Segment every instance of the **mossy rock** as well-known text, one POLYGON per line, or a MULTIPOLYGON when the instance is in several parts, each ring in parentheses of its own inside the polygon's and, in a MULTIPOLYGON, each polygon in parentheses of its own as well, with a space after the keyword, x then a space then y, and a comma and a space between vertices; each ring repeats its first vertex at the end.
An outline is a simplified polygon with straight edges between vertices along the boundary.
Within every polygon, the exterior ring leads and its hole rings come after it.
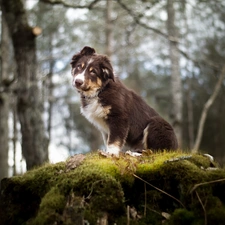
POLYGON ((97 153, 92 153, 85 155, 77 155, 65 162, 54 164, 47 164, 28 172, 23 175, 3 179, 1 183, 0 216, 0 224, 15 225, 48 225, 55 224, 74 225, 87 224, 104 224, 105 220, 109 224, 115 224, 119 225, 128 224, 162 224, 162 220, 167 225, 188 224, 198 225, 209 224, 224 224, 225 218, 225 170, 221 168, 216 168, 208 157, 198 154, 192 155, 180 152, 160 152, 152 154, 147 154, 140 157, 133 157, 129 155, 122 155, 118 158, 112 157, 105 157, 97 153))

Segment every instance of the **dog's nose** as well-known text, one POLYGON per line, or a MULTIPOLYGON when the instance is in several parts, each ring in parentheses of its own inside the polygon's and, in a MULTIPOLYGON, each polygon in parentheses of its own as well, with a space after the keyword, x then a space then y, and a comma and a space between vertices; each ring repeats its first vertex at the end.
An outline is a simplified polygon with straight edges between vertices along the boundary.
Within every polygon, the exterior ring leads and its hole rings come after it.
POLYGON ((80 79, 76 79, 75 82, 76 87, 80 87, 83 83, 84 82, 80 79))

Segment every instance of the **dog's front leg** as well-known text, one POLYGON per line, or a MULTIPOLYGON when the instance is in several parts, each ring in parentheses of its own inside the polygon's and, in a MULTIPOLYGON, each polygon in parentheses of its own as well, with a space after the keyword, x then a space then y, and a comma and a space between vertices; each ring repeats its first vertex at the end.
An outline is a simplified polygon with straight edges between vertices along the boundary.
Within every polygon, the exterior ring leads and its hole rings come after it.
POLYGON ((107 139, 108 135, 104 132, 101 132, 104 144, 104 146, 107 146, 107 139))
POLYGON ((106 152, 113 155, 119 155, 120 152, 124 145, 125 144, 128 132, 128 127, 124 122, 122 123, 117 123, 120 125, 118 126, 114 124, 110 126, 110 131, 108 137, 106 148, 106 152))
POLYGON ((115 142, 117 143, 107 144, 106 151, 107 153, 118 156, 121 149, 121 146, 120 148, 119 143, 115 142))

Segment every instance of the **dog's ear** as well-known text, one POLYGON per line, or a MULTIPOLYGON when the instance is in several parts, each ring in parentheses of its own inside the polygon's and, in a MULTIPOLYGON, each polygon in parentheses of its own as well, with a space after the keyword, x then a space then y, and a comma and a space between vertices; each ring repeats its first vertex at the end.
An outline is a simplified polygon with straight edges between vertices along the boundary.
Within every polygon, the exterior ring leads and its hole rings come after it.
POLYGON ((104 79, 106 80, 108 79, 112 79, 114 82, 114 75, 112 66, 110 62, 110 61, 107 56, 103 56, 102 62, 101 62, 100 66, 102 70, 104 79))
POLYGON ((88 46, 86 46, 81 50, 80 54, 83 55, 94 55, 92 54, 96 53, 95 49, 88 46))
POLYGON ((95 49, 91 48, 92 47, 85 46, 81 51, 73 56, 72 59, 70 63, 72 67, 74 66, 81 57, 87 55, 85 56, 92 55, 95 53, 95 49))
POLYGON ((72 59, 70 63, 71 66, 74 67, 79 59, 82 57, 80 53, 76 54, 72 57, 72 59))

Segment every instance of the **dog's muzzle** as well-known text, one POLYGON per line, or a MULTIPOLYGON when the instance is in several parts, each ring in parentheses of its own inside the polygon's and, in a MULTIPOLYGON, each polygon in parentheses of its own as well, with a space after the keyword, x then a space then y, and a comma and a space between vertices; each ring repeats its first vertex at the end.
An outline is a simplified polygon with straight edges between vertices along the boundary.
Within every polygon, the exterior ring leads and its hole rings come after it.
POLYGON ((75 86, 76 88, 80 88, 84 82, 80 79, 75 79, 75 86))

